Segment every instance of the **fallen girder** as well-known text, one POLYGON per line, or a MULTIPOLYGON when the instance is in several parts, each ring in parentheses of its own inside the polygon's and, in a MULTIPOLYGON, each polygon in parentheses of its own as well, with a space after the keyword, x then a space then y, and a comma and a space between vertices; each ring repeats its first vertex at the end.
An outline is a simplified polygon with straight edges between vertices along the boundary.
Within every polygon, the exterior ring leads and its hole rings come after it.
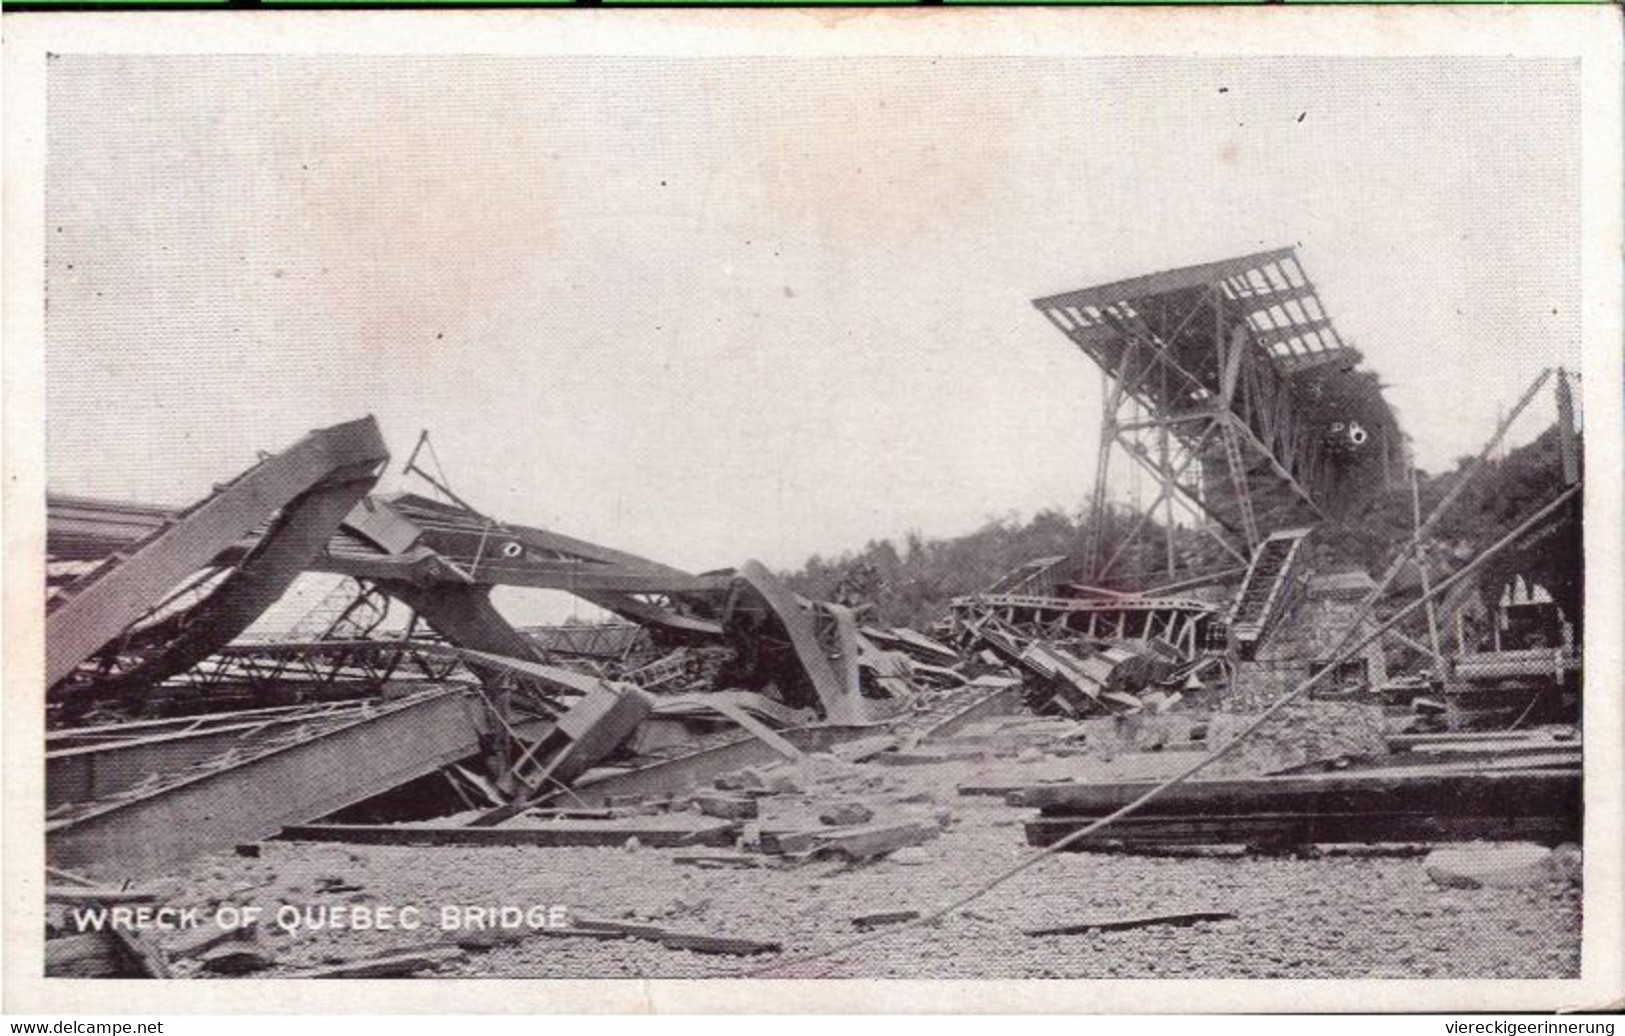
MULTIPOLYGON (((537 528, 503 522, 411 494, 366 497, 345 514, 342 526, 309 565, 309 571, 430 586, 452 583, 562 590, 586 595, 717 594, 727 589, 728 575, 693 575, 643 558, 537 528)), ((174 521, 181 512, 136 502, 108 501, 79 496, 51 496, 47 500, 49 557, 54 561, 95 561, 126 548, 174 521)), ((253 550, 263 535, 250 527, 209 554, 224 563, 253 550)))
POLYGON ((165 873, 196 855, 273 836, 285 826, 324 816, 479 753, 489 724, 479 696, 459 689, 426 693, 400 702, 369 707, 358 717, 267 748, 261 753, 124 799, 101 803, 85 812, 46 823, 46 856, 52 867, 108 881, 165 873))
MULTIPOLYGON (((203 600, 186 610, 160 618, 140 638, 152 647, 121 663, 119 673, 98 680, 110 694, 130 693, 196 663, 243 631, 271 603, 279 597, 329 539, 347 513, 374 483, 387 454, 374 419, 369 418, 312 432, 288 450, 266 458, 185 511, 167 515, 145 531, 127 524, 119 528, 133 536, 101 558, 96 567, 59 587, 47 601, 45 678, 52 697, 62 699, 75 689, 69 679, 78 667, 163 606, 165 597, 258 527, 265 526, 251 549, 243 551, 203 600)), ((75 501, 76 520, 65 541, 81 546, 87 537, 82 519, 83 501, 75 501)))
POLYGON ((873 681, 867 694, 860 665, 863 648, 855 617, 848 607, 803 599, 757 561, 747 561, 740 569, 726 604, 724 627, 750 665, 752 682, 773 681, 786 705, 816 707, 826 722, 837 724, 873 723, 896 713, 903 703, 884 681, 873 681))
POLYGON ((375 639, 242 642, 227 645, 193 667, 172 676, 148 692, 146 701, 164 711, 194 711, 200 706, 218 710, 238 701, 251 706, 284 700, 290 704, 339 701, 380 695, 383 689, 471 682, 476 675, 450 645, 417 638, 379 638, 375 639))
MULTIPOLYGON (((489 603, 490 590, 498 585, 567 591, 675 642, 718 640, 723 632, 715 616, 731 579, 726 573, 697 576, 630 554, 536 528, 495 521, 469 510, 407 494, 359 499, 308 553, 301 570, 349 576, 407 603, 448 639, 467 647, 513 657, 542 658, 533 641, 511 626, 489 603)), ((55 564, 93 562, 128 551, 176 521, 178 513, 144 504, 99 501, 83 497, 48 498, 48 554, 55 564)), ((268 531, 250 529, 214 543, 198 565, 231 566, 264 552, 268 531)))
MULTIPOLYGON (((727 575, 695 576, 636 556, 542 530, 493 521, 468 510, 409 495, 364 498, 347 482, 344 497, 328 495, 303 508, 288 508, 268 524, 242 519, 236 527, 219 527, 212 539, 188 541, 195 549, 153 583, 142 613, 157 609, 185 566, 231 570, 200 606, 128 634, 98 670, 80 673, 81 701, 141 698, 168 677, 186 674, 166 689, 220 690, 238 678, 262 687, 300 667, 325 691, 342 678, 389 679, 404 648, 307 648, 304 652, 249 650, 204 662, 263 612, 301 571, 339 573, 359 581, 362 594, 399 599, 453 645, 511 658, 544 661, 549 654, 535 639, 513 627, 489 600, 494 585, 564 589, 627 617, 660 637, 680 643, 720 640, 723 629, 715 617, 729 582, 727 575)), ((65 601, 117 559, 166 538, 170 529, 209 503, 185 512, 66 496, 49 501, 48 550, 58 569, 100 558, 101 568, 79 577, 57 597, 65 601)))
POLYGON ((268 837, 284 826, 312 821, 385 794, 456 763, 481 761, 510 803, 483 819, 488 824, 515 814, 548 788, 561 787, 616 750, 650 713, 653 704, 640 690, 553 666, 428 643, 417 648, 492 673, 492 687, 440 687, 393 701, 264 710, 56 732, 47 759, 47 793, 55 809, 48 827, 48 854, 54 867, 97 875, 129 876, 160 872, 199 854, 268 837), (555 717, 529 709, 507 687, 518 676, 575 698, 555 717))
POLYGON ((114 799, 142 786, 159 787, 164 776, 178 774, 231 756, 251 754, 286 736, 307 734, 366 716, 370 705, 358 701, 243 711, 194 717, 181 721, 134 722, 103 727, 53 732, 48 736, 45 757, 47 810, 58 811, 73 805, 114 799))

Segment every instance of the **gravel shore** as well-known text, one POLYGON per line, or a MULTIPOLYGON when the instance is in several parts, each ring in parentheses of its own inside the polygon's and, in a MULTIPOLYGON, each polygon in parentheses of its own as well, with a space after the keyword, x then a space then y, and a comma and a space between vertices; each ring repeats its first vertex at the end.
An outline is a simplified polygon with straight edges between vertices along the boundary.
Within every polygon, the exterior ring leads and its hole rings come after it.
MULTIPOLYGON (((795 958, 853 940, 855 917, 887 911, 934 911, 1030 855, 1020 822, 1031 814, 994 798, 957 796, 956 785, 1023 773, 1036 776, 1061 760, 1028 767, 961 760, 921 766, 854 768, 845 777, 877 812, 877 819, 949 816, 942 836, 899 858, 853 866, 830 860, 742 869, 703 869, 674 861, 694 851, 648 848, 380 847, 268 841, 256 859, 222 854, 201 860, 179 879, 178 902, 255 901, 270 913, 280 906, 418 906, 426 922, 418 931, 304 931, 293 935, 263 924, 259 942, 280 961, 262 977, 384 951, 446 943, 460 936, 438 925, 442 906, 562 905, 573 916, 649 921, 666 928, 779 942, 785 953, 744 958, 702 955, 649 942, 540 935, 505 942, 443 965, 437 973, 447 977, 700 978, 751 972, 778 978, 1559 978, 1579 975, 1581 890, 1559 880, 1518 888, 1445 889, 1430 879, 1414 853, 1334 852, 1312 859, 1247 856, 1173 857, 1072 853, 1051 856, 934 925, 900 929, 810 962, 795 958), (1023 928, 1183 911, 1229 911, 1231 920, 1065 936, 1029 937, 1023 928)), ((764 799, 763 824, 786 823, 815 814, 828 795, 764 799)), ((1123 767, 1141 777, 1174 761, 1123 757, 1123 767)), ((196 962, 181 962, 180 973, 195 973, 196 962)))

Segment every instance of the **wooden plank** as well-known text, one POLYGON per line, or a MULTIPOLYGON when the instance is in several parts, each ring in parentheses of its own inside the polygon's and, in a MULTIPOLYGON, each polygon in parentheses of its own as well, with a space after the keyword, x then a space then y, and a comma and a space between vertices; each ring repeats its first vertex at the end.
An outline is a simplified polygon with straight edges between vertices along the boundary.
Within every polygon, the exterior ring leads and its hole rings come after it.
POLYGON ((578 917, 571 921, 577 931, 612 933, 619 936, 657 942, 668 948, 708 954, 745 956, 781 952, 782 947, 780 943, 729 936, 715 936, 710 934, 669 930, 655 925, 578 917))
POLYGON ((79 875, 47 864, 45 870, 48 876, 64 881, 69 882, 78 887, 99 887, 94 881, 79 875))
POLYGON ((625 807, 586 808, 550 807, 527 808, 523 815, 543 819, 577 819, 610 820, 620 816, 625 807))
POLYGON ((1013 797, 1024 793, 1031 789, 1031 785, 1006 781, 994 783, 981 783, 973 781, 957 786, 956 793, 961 796, 972 797, 991 797, 1002 798, 1012 805, 1025 805, 1025 803, 1015 801, 1013 797))
POLYGON ((875 928, 904 923, 918 919, 922 915, 916 910, 882 912, 864 915, 852 919, 852 924, 859 929, 865 931, 875 928))
MULTIPOLYGON (((1521 770, 1498 772, 1418 772, 1414 770, 1360 771, 1236 780, 1192 780, 1166 791, 1139 810, 1142 815, 1212 812, 1236 813, 1305 810, 1391 810, 1408 803, 1459 812, 1535 814, 1576 810, 1580 801, 1580 771, 1521 770)), ((1115 784, 1074 784, 1036 785, 1009 794, 1009 804, 1082 815, 1103 815, 1128 805, 1156 785, 1152 781, 1115 784)))
POLYGON ((1437 751, 1431 748, 1383 756, 1345 757, 1317 761, 1273 772, 1268 776, 1281 776, 1323 773, 1350 775, 1365 772, 1391 772, 1409 769, 1423 769, 1432 774, 1460 773, 1465 774, 1512 770, 1555 769, 1580 769, 1584 758, 1577 746, 1532 746, 1525 748, 1479 752, 1468 749, 1437 751))
POLYGON ((590 917, 585 915, 577 915, 571 918, 572 928, 596 931, 605 931, 618 934, 653 939, 658 939, 666 930, 652 923, 624 921, 615 919, 590 917))
POLYGON ((781 952, 782 944, 775 942, 734 937, 716 936, 701 933, 665 932, 658 941, 669 949, 688 950, 692 952, 717 955, 748 956, 781 952))
POLYGON ((632 817, 610 820, 562 820, 526 826, 475 827, 467 826, 398 826, 329 824, 288 826, 280 836, 283 840, 379 845, 586 847, 590 846, 619 846, 634 838, 642 845, 656 848, 694 846, 732 846, 743 826, 728 820, 695 817, 685 822, 682 814, 664 816, 632 817))
MULTIPOLYGON (((1240 815, 1128 816, 1067 847, 1074 852, 1103 846, 1296 845, 1355 843, 1360 844, 1494 840, 1525 841, 1553 845, 1579 840, 1579 816, 1465 816, 1446 813, 1252 813, 1240 815)), ((1046 847, 1083 828, 1096 818, 1041 816, 1025 825, 1028 844, 1046 847)))
POLYGON ((243 976, 275 968, 279 962, 274 954, 250 941, 234 941, 220 944, 203 953, 199 958, 198 964, 201 970, 208 973, 230 976, 243 976))
POLYGON ((166 957, 156 945, 136 932, 110 927, 100 931, 90 931, 46 939, 44 974, 48 977, 122 977, 167 978, 170 972, 166 957))
POLYGON ((1105 931, 1122 931, 1148 927, 1173 926, 1187 926, 1199 923, 1233 919, 1236 915, 1227 911, 1200 911, 1192 912, 1069 922, 1061 925, 1023 930, 1025 935, 1037 937, 1083 934, 1105 931))
POLYGON ((48 886, 46 892, 47 902, 75 905, 100 904, 152 904, 159 898, 153 891, 138 889, 122 889, 98 886, 92 887, 70 887, 48 886))
POLYGON ((293 979, 351 979, 404 977, 460 959, 466 954, 462 949, 452 946, 441 946, 346 962, 293 972, 278 977, 293 979))
POLYGON ((1390 749, 1396 752, 1415 750, 1441 751, 1456 749, 1468 749, 1480 751, 1538 745, 1545 746, 1572 746, 1578 750, 1582 743, 1578 736, 1557 737, 1546 731, 1504 731, 1484 733, 1462 732, 1415 733, 1390 735, 1387 739, 1390 749))

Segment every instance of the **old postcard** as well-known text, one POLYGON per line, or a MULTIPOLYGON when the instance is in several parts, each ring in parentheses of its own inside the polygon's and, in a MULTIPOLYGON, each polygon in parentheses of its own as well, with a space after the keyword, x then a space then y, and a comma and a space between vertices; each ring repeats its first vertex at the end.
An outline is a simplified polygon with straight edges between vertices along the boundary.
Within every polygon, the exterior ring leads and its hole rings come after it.
POLYGON ((1541 1009, 1600 1007, 1620 997, 1620 12, 1586 9, 791 12, 787 11, 8 16, 5 20, 5 964, 8 1010, 916 1010, 1541 1009))

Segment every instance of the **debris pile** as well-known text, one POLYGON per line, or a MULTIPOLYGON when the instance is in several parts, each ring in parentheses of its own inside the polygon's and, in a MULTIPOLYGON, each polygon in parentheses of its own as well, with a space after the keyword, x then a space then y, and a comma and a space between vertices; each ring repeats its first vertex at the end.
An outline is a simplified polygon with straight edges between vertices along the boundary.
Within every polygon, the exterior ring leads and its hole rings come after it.
MULTIPOLYGON (((169 907, 156 883, 215 854, 253 861, 268 843, 350 847, 421 847, 423 861, 469 852, 636 854, 681 871, 848 874, 934 865, 968 825, 1023 827, 1029 845, 1050 850, 1151 853, 1517 840, 1542 848, 1521 853, 1435 852, 1426 873, 1455 890, 1578 872, 1563 844, 1579 838, 1580 742, 1563 722, 1577 718, 1581 645, 1576 584, 1549 554, 1577 551, 1580 490, 1571 405, 1555 439, 1557 497, 1456 558, 1431 554, 1437 521, 1480 470, 1468 464, 1423 520, 1413 476, 1411 527, 1381 545, 1382 577, 1349 561, 1362 509, 1390 509, 1405 442, 1374 378, 1326 320, 1295 315, 1317 293, 1289 248, 1039 300, 1038 308, 1113 379, 1095 497, 1081 549, 961 582, 928 627, 883 622, 873 602, 879 574, 858 564, 820 601, 755 560, 701 574, 479 512, 415 462, 426 436, 406 464, 435 495, 373 493, 387 454, 372 418, 315 431, 182 509, 53 495, 47 541, 47 851, 54 875, 50 974, 369 976, 461 972, 467 954, 500 953, 505 934, 394 942, 361 956, 290 954, 252 927, 153 941, 67 923, 73 906, 169 907), (604 621, 516 627, 494 602, 497 588, 562 590, 602 611, 604 621), (1107 462, 1115 444, 1158 479, 1160 499, 1125 525, 1107 507, 1107 462), (309 575, 332 581, 322 601, 280 634, 258 625, 291 585, 309 575), (1162 552, 1139 542, 1163 504, 1162 552), (1466 713, 1492 716, 1494 736, 1475 734, 1466 713), (1189 527, 1173 521, 1174 502, 1196 511, 1189 527)), ((646 944, 705 955, 780 954, 781 940, 700 930, 695 911, 609 918, 589 905, 537 937, 646 944)), ((211 908, 369 903, 369 883, 344 866, 263 896, 255 886, 219 890, 211 908)), ((1021 926, 1030 938, 1227 922, 1232 910, 1194 910, 1021 926)), ((899 930, 932 918, 882 902, 850 918, 860 931, 899 930)), ((1485 456, 1549 376, 1547 372, 1501 425, 1485 456)))

